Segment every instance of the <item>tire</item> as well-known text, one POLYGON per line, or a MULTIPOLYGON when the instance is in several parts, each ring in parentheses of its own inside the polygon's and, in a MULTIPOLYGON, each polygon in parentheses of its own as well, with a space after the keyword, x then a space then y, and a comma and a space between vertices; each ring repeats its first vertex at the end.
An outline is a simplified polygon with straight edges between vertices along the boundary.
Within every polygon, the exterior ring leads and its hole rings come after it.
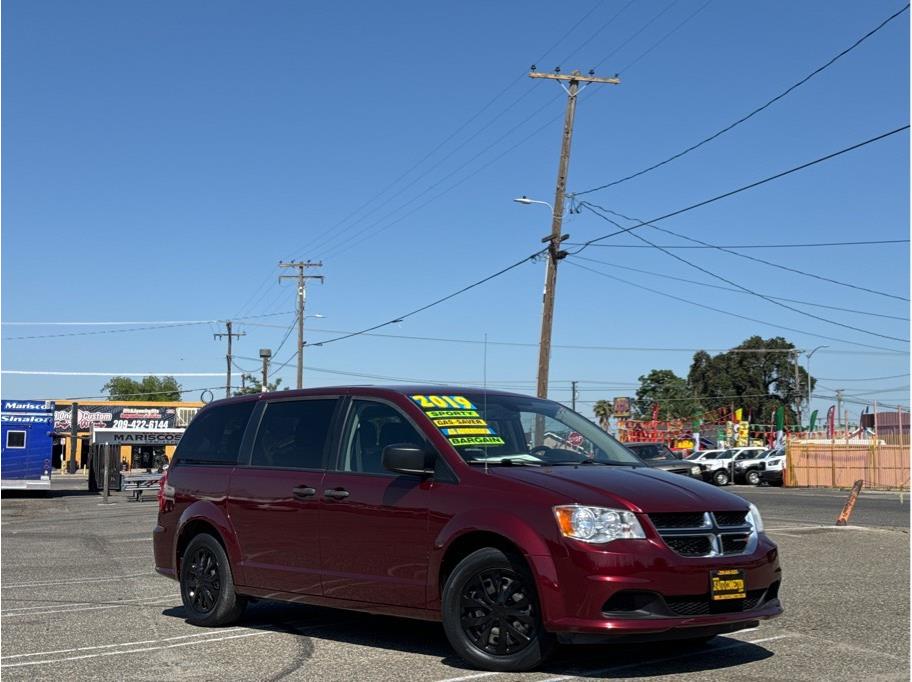
POLYGON ((728 485, 730 481, 730 477, 727 471, 723 469, 720 469, 713 473, 713 481, 715 485, 719 486, 723 486, 728 485))
POLYGON ((554 649, 556 638, 543 629, 539 604, 534 578, 523 560, 495 548, 482 548, 464 558, 455 568, 447 580, 443 590, 442 601, 443 626, 450 644, 460 656, 473 666, 494 672, 520 672, 530 670, 540 665, 554 649))
POLYGON ((746 482, 751 485, 757 486, 761 484, 759 471, 755 470, 749 470, 745 475, 746 482))
POLYGON ((222 546, 212 535, 202 533, 194 536, 183 553, 180 568, 180 584, 182 601, 187 615, 187 621, 194 625, 213 627, 225 626, 236 622, 242 614, 246 605, 246 600, 236 594, 228 558, 222 546))

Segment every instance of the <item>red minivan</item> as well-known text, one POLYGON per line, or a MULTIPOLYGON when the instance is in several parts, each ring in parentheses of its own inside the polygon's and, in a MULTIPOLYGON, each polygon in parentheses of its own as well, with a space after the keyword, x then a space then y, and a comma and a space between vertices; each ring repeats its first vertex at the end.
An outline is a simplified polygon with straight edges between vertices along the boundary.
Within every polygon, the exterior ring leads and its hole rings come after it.
POLYGON ((179 581, 188 621, 213 627, 237 621, 249 599, 282 600, 438 621, 458 654, 477 667, 498 671, 523 671, 539 666, 557 642, 621 642, 680 638, 697 642, 752 626, 783 612, 778 596, 781 578, 776 545, 765 535, 758 510, 746 501, 700 481, 650 468, 596 425, 559 403, 508 393, 467 388, 354 386, 267 393, 214 402, 199 412, 184 434, 162 486, 154 544, 156 571, 179 581))

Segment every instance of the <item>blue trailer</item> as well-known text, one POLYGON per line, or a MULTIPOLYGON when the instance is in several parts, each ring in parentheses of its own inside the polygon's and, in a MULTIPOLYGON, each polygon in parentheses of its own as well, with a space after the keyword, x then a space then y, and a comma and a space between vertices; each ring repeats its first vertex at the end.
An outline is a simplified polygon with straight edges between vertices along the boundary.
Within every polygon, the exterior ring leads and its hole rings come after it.
POLYGON ((0 412, 0 426, 2 430, 2 441, 0 445, 0 489, 26 489, 49 490, 51 485, 54 405, 53 401, 21 400, 3 400, 0 412))

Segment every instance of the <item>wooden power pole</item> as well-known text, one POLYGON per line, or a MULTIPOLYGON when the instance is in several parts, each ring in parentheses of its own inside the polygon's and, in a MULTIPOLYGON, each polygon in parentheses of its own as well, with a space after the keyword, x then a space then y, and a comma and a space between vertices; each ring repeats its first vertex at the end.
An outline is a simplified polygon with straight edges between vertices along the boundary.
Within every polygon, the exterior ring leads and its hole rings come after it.
POLYGON ((318 279, 321 283, 325 280, 323 275, 305 275, 305 268, 322 268, 322 262, 300 261, 291 262, 280 262, 279 266, 283 268, 297 268, 298 274, 294 275, 283 275, 278 278, 280 282, 284 279, 294 279, 298 280, 297 297, 297 316, 298 330, 296 387, 299 389, 303 387, 303 356, 304 338, 303 334, 304 324, 304 312, 306 293, 306 279, 318 279))
POLYGON ((232 344, 233 338, 246 335, 246 332, 236 333, 232 331, 232 321, 228 319, 225 323, 226 327, 226 332, 213 334, 215 339, 227 337, 227 352, 226 356, 227 364, 226 389, 226 398, 231 397, 232 373, 232 363, 233 359, 232 348, 232 344))
POLYGON ((553 209, 551 234, 543 240, 548 242, 548 258, 542 317, 537 386, 537 397, 547 398, 548 388, 549 368, 558 261, 567 256, 566 252, 560 250, 560 244, 567 236, 562 234, 562 221, 577 97, 581 91, 580 84, 598 83, 609 84, 620 84, 618 77, 606 78, 595 77, 592 71, 587 75, 583 75, 577 70, 569 74, 553 73, 541 73, 533 70, 529 74, 530 78, 557 80, 568 96, 565 115, 561 149, 553 209))

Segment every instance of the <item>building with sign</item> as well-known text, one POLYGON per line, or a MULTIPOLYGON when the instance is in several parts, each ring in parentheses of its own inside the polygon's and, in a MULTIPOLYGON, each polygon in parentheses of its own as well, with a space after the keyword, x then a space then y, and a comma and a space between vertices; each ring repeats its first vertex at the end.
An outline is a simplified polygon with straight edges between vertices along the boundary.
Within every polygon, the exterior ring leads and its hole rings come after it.
MULTIPOLYGON (((120 432, 137 430, 137 434, 150 430, 184 429, 204 404, 200 402, 147 402, 125 401, 76 401, 77 427, 76 461, 79 469, 88 466, 92 429, 108 429, 120 432)), ((120 461, 130 469, 139 468, 149 468, 164 455, 169 461, 175 448, 174 444, 142 442, 138 438, 134 444, 120 444, 120 461)), ((70 445, 73 405, 73 400, 56 400, 53 415, 54 442, 52 462, 55 469, 69 459, 68 449, 70 445)))
POLYGON ((0 485, 3 489, 50 489, 53 442, 52 438, 54 403, 50 401, 20 400, 9 400, 3 399, 0 411, 0 425, 2 425, 2 449, 0 453, 0 471, 2 475, 0 485))

